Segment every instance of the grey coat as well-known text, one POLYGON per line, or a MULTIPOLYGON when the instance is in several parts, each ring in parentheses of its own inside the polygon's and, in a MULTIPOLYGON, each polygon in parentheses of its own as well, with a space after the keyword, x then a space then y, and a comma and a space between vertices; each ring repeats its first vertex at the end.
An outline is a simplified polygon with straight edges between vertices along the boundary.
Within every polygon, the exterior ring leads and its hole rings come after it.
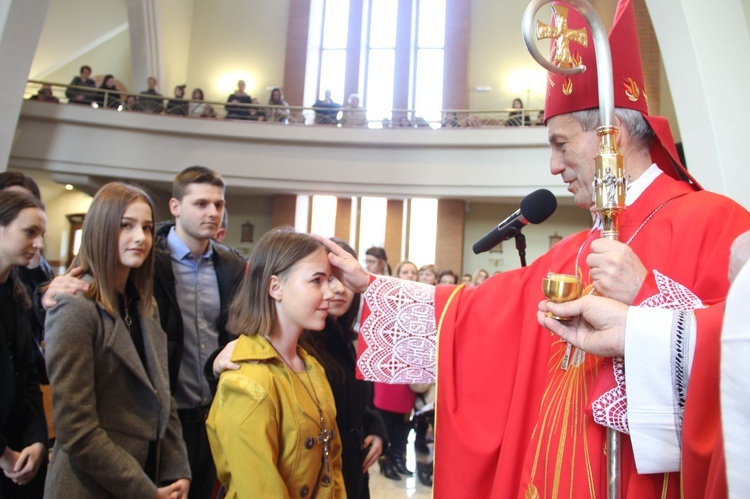
POLYGON ((53 399, 53 423, 57 436, 47 477, 45 498, 151 498, 156 496, 157 487, 143 470, 147 457, 150 441, 159 441, 157 463, 160 486, 181 478, 190 478, 190 470, 174 400, 170 395, 167 367, 167 339, 156 318, 144 315, 142 303, 139 314, 145 349, 146 369, 140 359, 129 332, 121 318, 112 316, 99 304, 79 294, 57 296, 58 304, 48 312, 46 320, 46 359, 53 399))

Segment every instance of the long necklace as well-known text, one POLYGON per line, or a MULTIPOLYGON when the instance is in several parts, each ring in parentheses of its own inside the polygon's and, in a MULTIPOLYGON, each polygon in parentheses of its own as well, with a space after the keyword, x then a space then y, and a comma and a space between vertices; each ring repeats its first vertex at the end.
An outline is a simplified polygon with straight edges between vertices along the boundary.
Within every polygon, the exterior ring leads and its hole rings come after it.
POLYGON ((315 442, 319 445, 323 445, 323 463, 327 474, 330 475, 330 464, 329 460, 330 444, 334 436, 333 431, 327 429, 322 408, 308 370, 305 364, 305 372, 311 388, 312 393, 308 389, 302 379, 275 347, 269 338, 265 337, 269 344, 288 369, 298 380, 308 395, 315 405, 319 413, 320 421, 320 434, 316 437, 315 442))

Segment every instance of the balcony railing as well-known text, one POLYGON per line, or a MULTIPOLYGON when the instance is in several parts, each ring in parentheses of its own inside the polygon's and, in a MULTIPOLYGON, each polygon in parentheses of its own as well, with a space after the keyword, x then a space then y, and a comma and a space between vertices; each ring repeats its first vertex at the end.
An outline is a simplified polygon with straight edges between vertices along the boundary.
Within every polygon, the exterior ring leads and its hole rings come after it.
POLYGON ((87 106, 94 108, 127 112, 136 112, 202 119, 220 119, 296 125, 348 128, 352 127, 378 129, 385 128, 413 129, 426 128, 495 128, 543 126, 543 110, 533 108, 515 109, 511 108, 486 110, 446 109, 432 114, 440 119, 427 120, 414 109, 394 109, 377 118, 372 116, 376 112, 363 108, 319 108, 307 106, 281 106, 196 100, 77 86, 33 80, 28 80, 24 99, 87 106))

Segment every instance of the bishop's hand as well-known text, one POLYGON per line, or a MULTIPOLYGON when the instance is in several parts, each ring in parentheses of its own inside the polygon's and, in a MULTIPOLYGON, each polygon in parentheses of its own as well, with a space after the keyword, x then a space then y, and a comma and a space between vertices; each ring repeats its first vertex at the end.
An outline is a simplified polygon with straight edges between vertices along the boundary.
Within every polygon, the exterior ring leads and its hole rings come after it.
POLYGON ((620 357, 624 355, 625 327, 627 316, 628 306, 618 301, 599 296, 587 295, 575 300, 563 303, 555 303, 544 300, 540 302, 537 317, 539 324, 561 337, 565 341, 585 352, 606 357, 620 357), (570 319, 563 322, 558 321, 546 315, 547 311, 559 317, 569 317, 570 319))
POLYGON ((646 278, 648 271, 634 252, 628 245, 618 241, 602 238, 591 242, 591 254, 585 259, 590 269, 589 275, 593 282, 594 287, 599 294, 619 301, 630 306, 634 301, 646 278))
POLYGON ((370 280, 370 275, 353 256, 342 248, 336 243, 316 234, 312 234, 312 237, 324 244, 329 250, 328 258, 331 265, 334 276, 348 288, 358 293, 363 293, 368 287, 370 280))

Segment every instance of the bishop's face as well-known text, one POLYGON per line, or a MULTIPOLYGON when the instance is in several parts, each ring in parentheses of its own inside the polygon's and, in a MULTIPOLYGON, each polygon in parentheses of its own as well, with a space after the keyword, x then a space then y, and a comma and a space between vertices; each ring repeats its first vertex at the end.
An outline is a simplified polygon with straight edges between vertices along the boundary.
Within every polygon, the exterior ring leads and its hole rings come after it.
POLYGON ((585 132, 580 123, 569 114, 552 117, 547 121, 548 139, 551 146, 550 171, 554 175, 560 175, 562 179, 568 186, 568 191, 573 194, 575 203, 579 208, 590 209, 593 205, 593 182, 595 174, 594 159, 598 153, 599 141, 595 131, 585 132))

